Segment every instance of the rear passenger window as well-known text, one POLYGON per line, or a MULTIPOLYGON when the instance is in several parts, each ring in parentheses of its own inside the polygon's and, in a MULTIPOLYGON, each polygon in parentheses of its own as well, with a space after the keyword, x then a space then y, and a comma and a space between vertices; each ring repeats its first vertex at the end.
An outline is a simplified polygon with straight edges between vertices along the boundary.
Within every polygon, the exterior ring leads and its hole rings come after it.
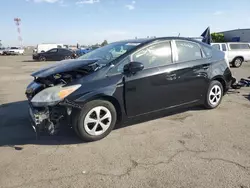
POLYGON ((152 45, 141 50, 140 50, 133 55, 132 58, 133 61, 140 62, 144 64, 144 67, 145 69, 154 67, 163 66, 172 63, 172 59, 171 46, 169 41, 165 41, 167 42, 162 42, 155 44, 152 45))
POLYGON ((227 51, 226 46, 225 44, 220 44, 222 45, 222 49, 223 51, 227 51))
POLYGON ((176 41, 176 43, 178 54, 178 62, 190 61, 195 60, 201 59, 202 57, 201 49, 199 45, 193 42, 183 41, 176 41))
POLYGON ((239 49, 250 49, 250 48, 249 44, 238 44, 234 43, 236 44, 230 44, 230 48, 232 49, 236 49, 234 50, 239 49))

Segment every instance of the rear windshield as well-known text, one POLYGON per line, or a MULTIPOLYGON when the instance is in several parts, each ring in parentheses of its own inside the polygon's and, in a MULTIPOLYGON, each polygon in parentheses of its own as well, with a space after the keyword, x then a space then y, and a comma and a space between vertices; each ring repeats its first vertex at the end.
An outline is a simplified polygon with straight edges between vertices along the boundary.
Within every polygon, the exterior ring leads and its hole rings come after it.
POLYGON ((230 44, 230 48, 233 49, 250 49, 250 48, 249 44, 230 44))

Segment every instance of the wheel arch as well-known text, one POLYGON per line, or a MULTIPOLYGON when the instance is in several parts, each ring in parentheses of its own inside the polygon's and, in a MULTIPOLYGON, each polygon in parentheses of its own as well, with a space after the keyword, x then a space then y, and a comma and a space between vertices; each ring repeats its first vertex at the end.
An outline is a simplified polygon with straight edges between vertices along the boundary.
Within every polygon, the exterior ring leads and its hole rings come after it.
POLYGON ((94 100, 103 100, 108 101, 113 104, 116 110, 117 114, 117 123, 121 122, 123 117, 122 116, 122 110, 121 105, 118 100, 114 97, 109 95, 103 94, 100 93, 100 94, 93 95, 87 98, 83 101, 81 101, 81 106, 82 106, 87 103, 94 100))
POLYGON ((232 62, 234 62, 237 58, 241 58, 244 63, 244 57, 242 56, 237 56, 233 58, 232 62))
POLYGON ((222 84, 223 88, 223 94, 225 94, 227 90, 226 83, 225 79, 221 76, 217 76, 213 78, 212 77, 211 81, 215 81, 213 80, 218 81, 222 84))
POLYGON ((106 100, 113 104, 116 110, 117 114, 117 123, 121 122, 122 118, 122 115, 121 106, 117 99, 115 97, 109 96, 100 96, 100 98, 98 99, 105 100, 106 100))

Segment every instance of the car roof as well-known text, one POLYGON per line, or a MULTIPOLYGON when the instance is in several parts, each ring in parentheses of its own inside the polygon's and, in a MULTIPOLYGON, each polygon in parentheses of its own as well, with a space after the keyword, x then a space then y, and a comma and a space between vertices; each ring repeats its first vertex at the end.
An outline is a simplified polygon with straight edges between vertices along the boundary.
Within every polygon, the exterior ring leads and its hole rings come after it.
MULTIPOLYGON (((116 42, 122 42, 137 43, 147 43, 160 40, 184 40, 192 42, 195 42, 200 44, 207 45, 207 44, 197 40, 191 38, 185 37, 157 37, 153 38, 149 38, 135 39, 134 39, 119 41, 116 42)), ((208 46, 210 46, 209 44, 208 46)))
POLYGON ((55 49, 59 50, 60 49, 65 50, 69 50, 71 49, 63 48, 52 48, 49 50, 54 50, 55 49))

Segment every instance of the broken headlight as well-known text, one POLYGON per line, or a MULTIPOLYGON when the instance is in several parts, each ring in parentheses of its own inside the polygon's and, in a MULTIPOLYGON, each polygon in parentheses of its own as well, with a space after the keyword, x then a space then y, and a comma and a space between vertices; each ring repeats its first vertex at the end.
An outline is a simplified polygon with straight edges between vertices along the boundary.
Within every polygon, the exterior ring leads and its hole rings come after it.
POLYGON ((76 85, 69 86, 65 87, 61 86, 56 86, 45 89, 40 92, 33 97, 31 101, 33 105, 38 107, 45 106, 55 105, 57 103, 61 101, 66 97, 81 87, 81 83, 76 85))

